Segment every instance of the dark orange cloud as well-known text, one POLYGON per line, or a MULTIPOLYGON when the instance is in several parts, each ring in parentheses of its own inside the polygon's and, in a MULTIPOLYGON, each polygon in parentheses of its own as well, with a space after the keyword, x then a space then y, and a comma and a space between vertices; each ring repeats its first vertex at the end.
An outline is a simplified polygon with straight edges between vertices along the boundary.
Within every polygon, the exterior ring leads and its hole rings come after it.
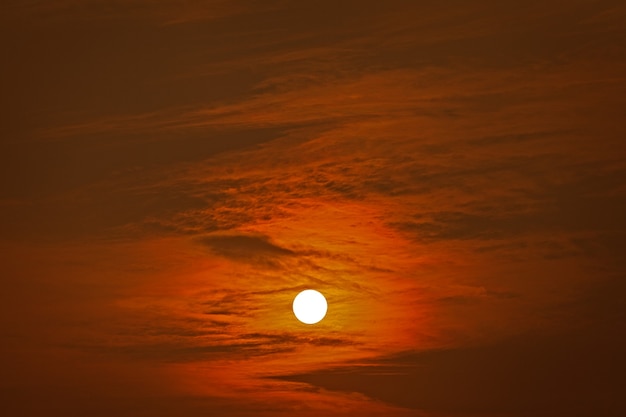
POLYGON ((209 415, 547 416, 577 413, 617 416, 623 409, 622 311, 625 192, 623 8, 618 2, 442 3, 389 2, 384 4, 253 2, 186 2, 141 0, 129 2, 30 2, 11 5, 1 44, 11 58, 3 70, 0 219, 2 359, 10 376, 1 383, 11 415, 209 415), (293 297, 306 287, 323 291, 330 305, 326 318, 315 327, 298 323, 290 310, 293 297))

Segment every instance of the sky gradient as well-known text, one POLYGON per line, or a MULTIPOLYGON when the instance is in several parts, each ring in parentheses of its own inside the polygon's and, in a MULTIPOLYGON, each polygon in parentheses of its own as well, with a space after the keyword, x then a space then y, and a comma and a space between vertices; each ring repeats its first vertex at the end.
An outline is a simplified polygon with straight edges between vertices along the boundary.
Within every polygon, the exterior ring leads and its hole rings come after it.
POLYGON ((0 414, 14 417, 387 416, 451 417, 620 416, 626 414, 626 256, 626 4, 622 1, 356 1, 9 0, 0 6, 0 296, 0 414), (297 293, 310 287, 322 292, 330 304, 326 318, 315 326, 296 321, 290 304, 297 293))

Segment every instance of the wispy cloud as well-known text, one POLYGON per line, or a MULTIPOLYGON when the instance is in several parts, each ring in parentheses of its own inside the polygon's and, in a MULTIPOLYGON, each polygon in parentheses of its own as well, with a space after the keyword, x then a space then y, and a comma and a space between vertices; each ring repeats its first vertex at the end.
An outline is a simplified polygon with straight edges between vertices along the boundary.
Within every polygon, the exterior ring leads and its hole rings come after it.
POLYGON ((87 2, 82 2, 78 0, 56 0, 50 1, 28 0, 12 5, 12 11, 20 16, 33 17, 42 17, 63 20, 89 20, 93 21, 104 20, 112 21, 130 19, 141 21, 145 20, 167 25, 187 23, 198 21, 208 21, 250 11, 244 2, 229 2, 221 0, 212 0, 207 2, 195 1, 165 0, 152 0, 110 1, 94 0, 87 2))

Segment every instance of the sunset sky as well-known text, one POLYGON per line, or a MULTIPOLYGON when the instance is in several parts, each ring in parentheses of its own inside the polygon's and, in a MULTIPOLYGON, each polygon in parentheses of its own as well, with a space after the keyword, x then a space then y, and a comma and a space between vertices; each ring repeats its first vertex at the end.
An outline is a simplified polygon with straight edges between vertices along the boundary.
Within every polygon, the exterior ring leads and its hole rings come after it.
POLYGON ((428 1, 186 0, 4 0, 0 10, 0 415, 10 417, 315 417, 320 416, 443 417, 617 417, 626 415, 626 5, 623 0, 428 1), (317 325, 300 324, 292 312, 293 297, 308 287, 324 293, 329 314, 317 325))

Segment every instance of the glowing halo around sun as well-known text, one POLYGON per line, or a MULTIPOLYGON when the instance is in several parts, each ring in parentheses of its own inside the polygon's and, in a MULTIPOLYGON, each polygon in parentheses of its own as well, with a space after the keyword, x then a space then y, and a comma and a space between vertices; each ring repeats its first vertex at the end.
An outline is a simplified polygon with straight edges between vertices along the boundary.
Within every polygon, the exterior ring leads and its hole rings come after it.
POLYGON ((301 292, 294 298, 293 305, 293 311, 297 319, 303 323, 308 324, 314 324, 320 322, 326 315, 328 307, 325 297, 319 292, 315 290, 309 289, 301 292))

